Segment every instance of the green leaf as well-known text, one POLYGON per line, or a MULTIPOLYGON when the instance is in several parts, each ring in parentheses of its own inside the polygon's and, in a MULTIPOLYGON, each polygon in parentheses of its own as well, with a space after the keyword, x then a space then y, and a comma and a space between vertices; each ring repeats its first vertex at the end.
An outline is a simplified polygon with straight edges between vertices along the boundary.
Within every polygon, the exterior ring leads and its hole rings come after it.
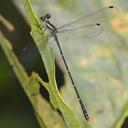
MULTIPOLYGON (((50 100, 52 104, 55 109, 59 109, 61 112, 69 128, 79 128, 80 126, 78 122, 76 117, 72 111, 64 101, 60 95, 58 90, 57 87, 55 77, 55 65, 54 54, 52 48, 50 48, 48 44, 47 37, 44 32, 43 29, 40 24, 33 11, 29 0, 23 0, 23 3, 28 17, 31 28, 32 29, 31 34, 36 44, 43 61, 48 75, 49 82, 47 84, 49 85, 46 85, 45 86, 49 93, 50 100), (47 88, 46 86, 47 86, 49 87, 47 88)), ((41 83, 42 83, 42 81, 39 76, 35 78, 35 79, 41 83)))

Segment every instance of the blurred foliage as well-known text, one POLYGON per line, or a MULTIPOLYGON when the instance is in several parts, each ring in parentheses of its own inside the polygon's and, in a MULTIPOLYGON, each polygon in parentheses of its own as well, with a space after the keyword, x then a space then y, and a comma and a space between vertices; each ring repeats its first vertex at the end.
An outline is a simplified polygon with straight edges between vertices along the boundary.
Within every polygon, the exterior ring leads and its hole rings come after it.
MULTIPOLYGON (((65 55, 77 84, 80 94, 86 105, 91 116, 90 128, 111 128, 109 127, 116 128, 114 127, 120 128, 127 114, 128 104, 127 106, 128 92, 127 88, 128 82, 128 56, 128 37, 127 39, 128 31, 128 11, 127 0, 121 1, 118 0, 114 2, 105 0, 106 1, 97 0, 93 1, 93 0, 87 1, 89 0, 35 0, 31 0, 37 15, 40 17, 47 12, 51 13, 53 18, 52 19, 56 26, 69 22, 78 17, 81 12, 85 12, 88 13, 105 6, 113 4, 117 6, 120 9, 119 16, 110 21, 104 25, 104 30, 103 34, 98 37, 94 39, 77 39, 76 37, 65 35, 62 38, 60 35, 60 41, 64 50, 65 55)), ((8 108, 6 105, 12 104, 3 103, 8 101, 7 95, 11 95, 13 96, 11 92, 7 92, 13 90, 12 88, 17 89, 17 84, 15 87, 13 82, 11 85, 11 80, 7 78, 7 63, 3 56, 2 59, 4 61, 0 61, 0 72, 0 87, 1 97, 7 97, 5 98, 1 98, 2 104, 5 104, 6 110, 4 106, 1 109, 4 115, 8 108)), ((79 121, 84 125, 85 120, 69 79, 65 74, 66 86, 61 91, 65 99, 79 118, 79 121)), ((13 45, 16 47, 18 46, 25 47, 21 45, 26 41, 23 39, 28 38, 29 32, 27 28, 27 32, 23 30, 24 24, 21 28, 22 23, 19 23, 23 20, 17 20, 17 17, 14 12, 14 8, 8 8, 10 3, 6 1, 5 4, 1 4, 4 9, 4 13, 7 12, 7 15, 2 15, 9 18, 9 14, 11 14, 9 19, 14 19, 16 24, 14 28, 18 29, 18 36, 13 36, 12 41, 15 37, 15 43, 17 39, 21 43, 13 45), (21 36, 19 33, 26 33, 25 36, 21 36)), ((23 7, 20 1, 15 1, 15 5, 18 5, 23 15, 25 16, 23 7)), ((26 123, 20 123, 19 127, 37 127, 33 125, 31 120, 31 124, 21 126, 26 123)), ((24 116, 25 122, 26 122, 26 116, 31 114, 30 113, 26 115, 29 109, 22 107, 25 112, 24 116)), ((14 119, 20 119, 23 114, 22 109, 19 110, 20 114, 14 119)), ((23 105, 25 103, 19 103, 19 100, 24 98, 21 96, 18 100, 19 106, 13 107, 16 108, 23 105)), ((7 124, 0 122, 3 128, 7 128, 7 124)), ((59 55, 57 55, 58 59, 58 65, 61 60, 59 55)), ((5 118, 4 122, 7 120, 11 121, 10 118, 5 118)), ((23 92, 18 91, 20 95, 23 92)), ((4 54, 0 50, 0 54, 4 54)), ((17 127, 16 124, 12 128, 17 127)), ((27 117, 30 119, 31 115, 27 117)), ((20 50, 17 48, 17 52, 20 50)), ((26 42, 31 42, 30 40, 26 42)), ((17 93, 16 91, 12 93, 17 93)), ((127 128, 127 123, 125 127, 127 128)), ((16 123, 18 124, 18 120, 16 123)))

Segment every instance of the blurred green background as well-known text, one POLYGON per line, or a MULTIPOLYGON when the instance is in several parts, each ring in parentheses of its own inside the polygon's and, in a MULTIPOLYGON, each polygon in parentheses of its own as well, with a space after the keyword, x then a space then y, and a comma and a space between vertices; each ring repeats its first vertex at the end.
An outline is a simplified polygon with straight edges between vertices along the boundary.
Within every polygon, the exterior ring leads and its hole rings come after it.
MULTIPOLYGON (((64 49, 66 57, 69 63, 72 67, 73 74, 76 80, 79 85, 86 85, 86 87, 78 87, 79 91, 83 99, 83 100, 87 101, 87 105, 91 115, 95 115, 98 119, 98 121, 95 126, 97 128, 106 128, 112 127, 114 122, 122 113, 123 107, 126 103, 128 98, 128 77, 128 37, 127 39, 128 32, 128 0, 118 1, 120 0, 113 1, 107 0, 103 1, 99 0, 57 0, 30 0, 39 18, 40 17, 47 12, 51 13, 54 18, 53 23, 60 25, 72 20, 72 18, 76 17, 85 11, 87 14, 92 11, 112 4, 117 6, 120 10, 119 15, 111 21, 104 26, 105 30, 103 34, 97 38, 99 39, 86 40, 87 44, 82 45, 77 43, 76 48, 82 51, 84 47, 88 54, 81 54, 86 58, 85 61, 82 57, 81 61, 79 57, 79 52, 71 46, 75 46, 71 43, 75 41, 72 36, 69 40, 69 44, 63 37, 62 40, 62 45, 64 49), (106 122, 106 113, 108 113, 110 118, 107 123, 109 125, 103 126, 106 124, 100 120, 104 117, 106 122), (106 112, 106 107, 109 103, 111 106, 111 110, 106 112), (76 77, 74 74, 80 75, 76 77), (70 56, 68 59, 68 54, 70 56), (94 86, 96 84, 99 86, 94 86), (99 96, 98 94, 102 94, 99 96), (85 94, 83 93, 88 92, 85 94)), ((39 126, 37 121, 34 115, 32 107, 29 101, 23 91, 19 83, 8 62, 1 48, 0 49, 0 128, 38 128, 39 126)), ((4 34, 12 43, 15 52, 20 60, 20 55, 23 50, 28 44, 33 43, 33 41, 29 33, 30 29, 25 18, 25 12, 21 1, 3 0, 5 1, 1 1, 0 8, 1 15, 4 17, 14 25, 15 29, 13 32, 9 32, 0 21, 0 29, 4 34)), ((39 57, 33 65, 27 70, 29 74, 33 71, 37 71, 47 82, 47 77, 44 69, 40 70, 43 65, 39 57)), ((57 56, 57 70, 56 74, 57 76, 57 81, 59 88, 64 84, 64 77, 63 68, 59 62, 60 58, 57 56)), ((72 91, 67 87, 62 90, 63 95, 69 104, 74 104, 68 96, 72 91)), ((41 91, 46 99, 48 100, 48 94, 41 87, 41 91)), ((126 119, 123 124, 121 128, 128 128, 128 120, 126 119)), ((76 108, 72 108, 77 112, 76 108)), ((31 62, 34 60, 28 60, 31 62)), ((68 80, 65 82, 68 83, 68 80)))

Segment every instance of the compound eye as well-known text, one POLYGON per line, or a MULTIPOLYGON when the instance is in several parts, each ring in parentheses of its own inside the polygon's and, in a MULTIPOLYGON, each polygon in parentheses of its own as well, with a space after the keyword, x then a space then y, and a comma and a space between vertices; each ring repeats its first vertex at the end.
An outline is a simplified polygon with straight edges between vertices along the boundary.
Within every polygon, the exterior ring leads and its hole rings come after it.
POLYGON ((46 14, 45 16, 48 20, 49 18, 50 20, 51 16, 50 14, 46 14))
POLYGON ((45 16, 41 16, 43 17, 40 17, 40 20, 45 21, 45 16))

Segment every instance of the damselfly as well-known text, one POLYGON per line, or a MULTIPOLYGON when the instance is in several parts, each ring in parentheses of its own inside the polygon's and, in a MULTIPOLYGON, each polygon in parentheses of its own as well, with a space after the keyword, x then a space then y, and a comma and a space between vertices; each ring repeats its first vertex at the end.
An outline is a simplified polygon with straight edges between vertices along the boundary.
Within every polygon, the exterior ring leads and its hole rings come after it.
POLYGON ((102 23, 106 22, 106 21, 111 19, 115 17, 118 13, 118 8, 114 6, 108 6, 89 14, 90 15, 86 15, 80 18, 79 19, 67 24, 57 28, 50 22, 51 15, 49 14, 47 14, 41 17, 40 19, 45 23, 45 27, 49 30, 49 35, 50 37, 53 36, 55 41, 57 44, 62 58, 64 63, 69 76, 71 80, 73 86, 77 95, 77 97, 81 106, 81 108, 83 112, 84 116, 87 121, 90 119, 87 111, 80 96, 74 81, 70 71, 69 70, 68 66, 66 61, 62 50, 60 44, 58 40, 57 34, 60 33, 68 32, 73 33, 73 32, 77 33, 82 36, 85 37, 94 37, 100 34, 103 30, 103 28, 102 23))

